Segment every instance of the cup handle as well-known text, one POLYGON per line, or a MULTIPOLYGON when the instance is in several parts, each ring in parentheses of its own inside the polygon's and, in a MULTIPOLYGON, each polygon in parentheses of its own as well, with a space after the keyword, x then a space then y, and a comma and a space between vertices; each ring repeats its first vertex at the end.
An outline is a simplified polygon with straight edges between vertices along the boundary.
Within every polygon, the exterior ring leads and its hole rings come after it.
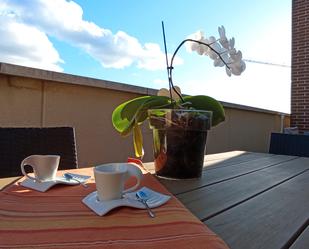
POLYGON ((138 166, 134 166, 133 164, 128 163, 127 166, 128 173, 128 177, 132 176, 136 177, 137 182, 134 186, 123 191, 123 194, 126 193, 134 191, 140 184, 140 182, 143 176, 143 174, 141 170, 138 166))
POLYGON ((21 170, 23 175, 30 179, 34 181, 37 181, 37 179, 27 174, 24 168, 25 165, 28 165, 32 167, 33 169, 33 166, 27 161, 31 161, 30 158, 31 160, 31 156, 30 156, 26 158, 21 162, 21 170))

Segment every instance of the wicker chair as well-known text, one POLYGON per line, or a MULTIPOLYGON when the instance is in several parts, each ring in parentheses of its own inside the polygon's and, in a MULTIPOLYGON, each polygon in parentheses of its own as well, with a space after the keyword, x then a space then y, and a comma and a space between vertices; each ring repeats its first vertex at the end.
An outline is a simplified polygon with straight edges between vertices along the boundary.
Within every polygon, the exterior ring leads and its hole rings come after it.
POLYGON ((59 167, 59 169, 65 169, 78 168, 77 159, 75 136, 74 128, 70 127, 57 127, 35 128, 26 128, 0 128, 0 177, 4 177, 17 176, 21 175, 20 164, 23 159, 32 154, 55 154, 61 156, 59 167))
POLYGON ((291 134, 275 133, 271 133, 270 142, 269 153, 274 154, 291 155, 296 156, 309 157, 309 135, 291 134))

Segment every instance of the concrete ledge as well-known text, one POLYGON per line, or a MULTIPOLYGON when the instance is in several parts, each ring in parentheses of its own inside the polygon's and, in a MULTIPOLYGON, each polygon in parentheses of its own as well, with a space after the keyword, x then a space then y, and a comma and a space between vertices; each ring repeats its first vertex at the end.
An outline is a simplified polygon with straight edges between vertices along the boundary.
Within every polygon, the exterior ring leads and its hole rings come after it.
MULTIPOLYGON (((69 84, 87 86, 108 89, 139 94, 146 95, 155 95, 158 91, 155 89, 137 86, 116 82, 97 79, 93 78, 74 75, 45 70, 34 68, 27 67, 5 63, 0 63, 0 74, 38 79, 42 80, 60 82, 69 84)), ((220 101, 224 107, 229 108, 251 111, 255 112, 271 114, 288 116, 291 114, 278 112, 270 110, 242 105, 225 102, 220 101)))
POLYGON ((227 108, 229 108, 243 110, 254 112, 264 113, 269 114, 281 115, 286 116, 290 116, 290 114, 281 112, 273 111, 274 110, 269 110, 261 108, 254 107, 243 105, 231 103, 220 101, 223 106, 227 108))
POLYGON ((53 81, 58 82, 79 85, 88 86, 108 89, 134 93, 146 95, 152 95, 156 94, 157 90, 127 84, 97 79, 93 78, 74 75, 45 70, 34 68, 27 67, 5 63, 0 63, 0 73, 3 74, 13 76, 17 76, 31 78, 49 81, 53 81))

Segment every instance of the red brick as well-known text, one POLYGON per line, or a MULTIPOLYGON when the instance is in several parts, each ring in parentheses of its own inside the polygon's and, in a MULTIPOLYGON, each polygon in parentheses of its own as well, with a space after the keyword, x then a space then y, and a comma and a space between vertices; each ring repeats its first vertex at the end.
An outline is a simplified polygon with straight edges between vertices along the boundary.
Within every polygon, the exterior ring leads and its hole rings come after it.
POLYGON ((292 61, 291 78, 292 82, 291 91, 291 125, 299 127, 299 130, 303 131, 305 130, 309 130, 309 31, 309 0, 293 0, 292 3, 292 61))

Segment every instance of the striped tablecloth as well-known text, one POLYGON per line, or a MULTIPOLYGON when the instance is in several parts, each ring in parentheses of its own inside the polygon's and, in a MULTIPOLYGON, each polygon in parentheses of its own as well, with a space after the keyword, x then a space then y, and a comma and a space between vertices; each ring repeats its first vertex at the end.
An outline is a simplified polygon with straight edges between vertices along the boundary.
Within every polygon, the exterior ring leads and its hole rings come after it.
MULTIPOLYGON (((0 248, 106 248, 115 249, 130 248, 135 249, 142 248, 179 249, 183 248, 224 249, 228 248, 224 242, 215 234, 211 231, 183 206, 174 196, 164 205, 155 209, 156 218, 149 218, 145 210, 126 207, 121 207, 114 210, 102 217, 98 216, 81 202, 84 197, 95 190, 92 167, 69 171, 80 174, 93 175, 88 183, 89 187, 58 185, 44 193, 24 188, 18 184, 23 179, 3 189, 0 193, 0 248)), ((145 173, 142 185, 162 193, 171 195, 151 174, 145 173)))

